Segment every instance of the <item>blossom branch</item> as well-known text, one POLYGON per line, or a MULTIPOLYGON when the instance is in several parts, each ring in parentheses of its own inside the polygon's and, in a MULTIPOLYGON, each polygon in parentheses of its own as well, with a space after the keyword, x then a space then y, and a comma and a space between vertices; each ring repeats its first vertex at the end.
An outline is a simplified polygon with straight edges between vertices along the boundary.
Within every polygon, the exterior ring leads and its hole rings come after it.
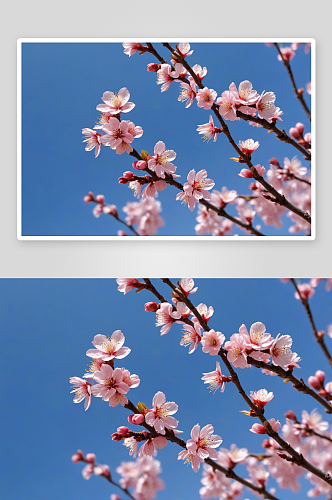
MULTIPOLYGON (((225 476, 235 480, 263 496, 265 498, 272 500, 278 500, 278 498, 268 492, 264 487, 260 487, 256 486, 235 473, 232 469, 228 469, 222 466, 208 457, 204 461, 211 466, 214 470, 218 470, 224 474, 225 476)), ((178 437, 170 430, 166 428, 164 437, 169 441, 173 442, 184 449, 186 449, 186 442, 182 439, 178 437)), ((141 414, 137 407, 128 399, 128 403, 123 406, 136 414, 141 414)), ((141 425, 145 427, 149 433, 153 436, 162 436, 156 432, 154 428, 143 422, 141 425)))
MULTIPOLYGON (((102 211, 106 214, 113 216, 116 220, 124 225, 137 236, 139 236, 138 232, 136 231, 132 225, 128 224, 123 220, 120 218, 118 214, 116 209, 114 210, 106 211, 102 211)), ((101 203, 96 200, 97 199, 90 199, 89 202, 93 202, 97 204, 98 205, 101 203)), ((108 206, 106 205, 105 207, 107 208, 108 206)))
POLYGON ((321 348, 331 367, 332 367, 332 358, 330 353, 325 343, 323 336, 319 334, 316 328, 311 310, 308 299, 303 297, 298 287, 294 278, 291 278, 290 280, 299 296, 300 300, 306 311, 316 342, 320 345, 321 348))
MULTIPOLYGON (((330 474, 326 473, 305 459, 301 452, 300 454, 273 429, 269 421, 265 418, 262 410, 254 404, 246 393, 242 386, 237 373, 227 358, 227 351, 221 347, 219 351, 219 355, 230 374, 231 380, 237 388, 239 393, 251 409, 253 416, 257 416, 262 423, 268 435, 277 442, 282 449, 287 452, 290 457, 283 455, 280 457, 295 463, 304 468, 327 483, 332 487, 332 478, 330 474)), ((181 290, 177 289, 173 283, 167 279, 163 279, 163 281, 179 294, 181 298, 184 302, 185 295, 181 290), (175 290, 173 288, 174 285, 175 290)), ((204 320, 193 305, 191 306, 199 316, 196 316, 202 327, 204 320)), ((205 332, 210 330, 206 323, 205 332)), ((191 302, 187 297, 186 298, 187 302, 191 302)), ((188 307, 190 306, 186 303, 188 307)))
POLYGON ((288 61, 284 58, 282 53, 279 47, 278 43, 274 43, 275 46, 282 60, 282 61, 286 68, 291 81, 294 92, 297 98, 300 102, 302 106, 310 121, 311 121, 311 114, 309 109, 303 98, 303 88, 301 92, 298 88, 297 88, 291 68, 289 61, 288 61))
MULTIPOLYGON (((264 234, 257 230, 249 223, 245 224, 240 220, 232 216, 226 212, 223 208, 219 208, 213 205, 205 199, 200 199, 199 203, 203 205, 207 208, 214 211, 219 215, 224 217, 229 220, 238 225, 245 230, 246 230, 257 236, 265 236, 264 234)), ((164 179, 166 183, 174 186, 181 191, 183 191, 183 185, 172 177, 172 176, 166 173, 164 179)), ((154 182, 161 180, 148 166, 142 170, 148 172, 154 182)), ((134 148, 133 151, 129 154, 135 158, 140 161, 144 161, 144 159, 134 148)))
MULTIPOLYGON (((281 194, 260 175, 247 155, 245 155, 235 142, 226 123, 220 114, 217 104, 213 103, 212 107, 211 107, 216 117, 222 126, 223 131, 231 144, 237 153, 247 165, 252 173, 255 180, 259 182, 268 192, 272 194, 274 198, 269 200, 271 201, 285 207, 299 216, 307 222, 311 224, 311 216, 306 212, 304 212, 287 200, 285 196, 281 194)), ((198 77, 182 56, 168 43, 161 43, 172 52, 194 79, 196 84, 201 90, 204 86, 198 77)), ((187 81, 185 78, 183 81, 187 81)))

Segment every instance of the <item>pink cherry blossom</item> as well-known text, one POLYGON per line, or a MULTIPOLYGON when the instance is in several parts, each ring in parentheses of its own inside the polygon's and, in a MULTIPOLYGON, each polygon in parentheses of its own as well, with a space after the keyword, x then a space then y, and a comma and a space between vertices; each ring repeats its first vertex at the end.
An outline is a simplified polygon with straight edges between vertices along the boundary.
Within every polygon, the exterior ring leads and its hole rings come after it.
POLYGON ((140 457, 147 456, 151 456, 155 453, 157 449, 161 449, 165 447, 167 444, 167 439, 162 436, 157 436, 159 437, 149 439, 142 445, 138 453, 139 458, 140 457))
MULTIPOLYGON (((309 283, 303 283, 305 284, 300 284, 297 286, 299 291, 302 298, 303 299, 307 301, 310 298, 315 294, 315 292, 314 288, 311 287, 309 283)), ((296 293, 294 295, 297 300, 300 300, 300 297, 298 292, 294 292, 296 293)))
POLYGON ((259 96, 255 90, 252 90, 252 85, 250 81, 244 80, 246 81, 241 82, 239 86, 239 89, 237 90, 236 86, 233 82, 229 87, 229 90, 234 93, 236 97, 238 102, 242 104, 247 105, 255 104, 258 100, 259 96))
POLYGON ((135 104, 131 102, 128 102, 130 95, 129 91, 125 87, 120 89, 118 93, 114 93, 109 91, 104 92, 102 99, 105 104, 101 104, 96 107, 96 109, 104 113, 111 113, 112 115, 116 115, 122 112, 126 113, 132 110, 135 106, 135 104))
POLYGON ((202 347, 202 351, 205 353, 209 353, 211 355, 218 355, 220 348, 224 342, 225 341, 225 337, 221 332, 217 332, 212 329, 207 332, 204 332, 203 336, 201 340, 202 347))
POLYGON ((255 143, 253 139, 247 139, 247 140, 239 142, 239 146, 242 152, 246 155, 251 156, 252 153, 259 147, 259 143, 257 140, 255 143))
POLYGON ((198 107, 201 107, 206 110, 211 109, 212 105, 215 100, 217 96, 217 92, 212 89, 207 88, 207 87, 202 88, 204 89, 199 89, 196 96, 197 104, 198 107))
POLYGON ((205 143, 205 141, 209 142, 209 141, 213 136, 213 139, 214 143, 217 139, 217 133, 221 133, 222 129, 214 126, 212 115, 210 115, 209 118, 209 122, 206 124, 198 125, 198 127, 196 130, 200 133, 198 134, 203 134, 202 138, 205 143))
POLYGON ((87 373, 82 377, 87 379, 92 378, 93 380, 95 372, 99 371, 101 367, 104 363, 104 361, 100 359, 92 359, 91 364, 90 364, 88 369, 85 370, 89 373, 87 373))
POLYGON ((163 180, 158 180, 160 181, 151 182, 145 187, 142 193, 142 197, 143 199, 147 197, 152 197, 156 196, 159 191, 163 191, 167 187, 167 183, 163 180))
POLYGON ((190 76, 188 79, 190 83, 188 84, 184 82, 180 82, 181 89, 180 96, 179 94, 178 101, 186 102, 185 108, 187 108, 191 106, 195 99, 197 94, 197 86, 195 83, 194 79, 190 76))
POLYGON ((101 397, 105 401, 109 401, 109 405, 113 407, 118 405, 120 402, 123 406, 128 402, 127 398, 123 395, 129 391, 129 386, 123 382, 123 376, 121 368, 117 368, 113 369, 110 365, 104 364, 99 371, 95 373, 94 379, 97 383, 92 387, 91 391, 93 395, 97 397, 101 397))
MULTIPOLYGON (((249 429, 252 432, 258 434, 265 434, 267 433, 265 428, 263 425, 256 423, 251 427, 253 428, 249 429)), ((277 421, 273 418, 269 420, 268 420, 273 430, 277 432, 279 431, 281 425, 279 421, 277 421)))
POLYGON ((117 330, 112 334, 111 338, 104 335, 99 334, 94 337, 93 344, 97 349, 91 349, 86 352, 87 356, 105 361, 109 361, 115 358, 121 359, 127 356, 132 350, 126 347, 122 347, 125 340, 123 333, 119 330, 117 330))
POLYGON ((154 427, 157 432, 164 435, 166 433, 165 429, 176 429, 178 422, 174 417, 170 416, 177 412, 178 408, 177 404, 173 402, 166 402, 166 398, 163 392, 160 391, 155 394, 152 401, 153 409, 146 413, 145 418, 146 423, 152 427, 154 427))
POLYGON ((83 467, 82 474, 84 479, 88 480, 94 472, 94 468, 93 464, 88 463, 84 468, 83 467))
POLYGON ((201 327, 198 321, 194 321, 194 326, 189 325, 184 323, 183 336, 180 342, 181 347, 182 346, 190 346, 189 349, 189 354, 193 353, 197 348, 200 342, 202 337, 201 334, 201 327))
POLYGON ((195 170, 191 170, 187 177, 187 182, 183 186, 183 193, 179 193, 176 197, 177 200, 182 200, 188 203, 188 206, 191 211, 193 211, 196 203, 201 199, 205 199, 209 200, 211 198, 211 194, 208 191, 215 185, 214 181, 210 179, 206 179, 207 175, 207 170, 201 170, 196 174, 195 170))
POLYGON ((196 307, 196 308, 199 313, 207 323, 212 316, 214 312, 214 308, 211 306, 207 307, 206 304, 202 303, 197 306, 196 307))
POLYGON ((191 453, 191 452, 187 450, 182 450, 178 455, 178 460, 182 459, 183 460, 184 460, 187 465, 191 464, 193 470, 196 472, 199 470, 201 461, 199 457, 196 453, 191 453))
POLYGON ((319 433, 327 431, 329 427, 329 423, 326 421, 322 421, 322 415, 319 414, 315 408, 314 410, 312 410, 310 414, 305 410, 302 411, 302 424, 305 428, 310 430, 311 429, 319 433))
POLYGON ((119 286, 118 286, 117 290, 124 293, 125 294, 135 288, 138 288, 140 283, 137 279, 133 278, 117 278, 116 281, 119 286))
POLYGON ((198 289, 198 287, 194 287, 194 280, 191 278, 182 278, 180 282, 180 286, 181 290, 185 295, 187 297, 192 294, 195 293, 198 289))
POLYGON ((257 111, 258 111, 258 117, 268 120, 266 121, 270 121, 276 112, 276 107, 274 104, 276 97, 274 93, 272 92, 267 92, 263 91, 256 104, 257 111))
POLYGON ((168 333, 173 323, 181 319, 181 314, 178 310, 174 310, 172 305, 168 303, 161 303, 160 307, 156 313, 156 326, 162 326, 160 331, 162 336, 168 333))
POLYGON ((103 126, 104 134, 101 139, 102 144, 106 145, 111 147, 111 149, 115 149, 117 154, 123 154, 126 150, 129 154, 133 149, 129 144, 133 142, 134 137, 128 130, 129 122, 125 121, 119 122, 118 118, 112 117, 107 124, 103 126))
POLYGON ((182 42, 178 44, 178 51, 182 56, 184 58, 192 54, 193 52, 193 50, 190 51, 190 44, 186 42, 182 42))
POLYGON ((250 392, 250 396, 252 401, 256 406, 262 410, 266 404, 272 400, 274 396, 273 392, 268 393, 266 389, 261 389, 257 391, 252 391, 250 392))
POLYGON ((216 103, 219 107, 219 112, 223 117, 224 119, 233 121, 239 119, 236 115, 236 97, 234 93, 234 92, 229 91, 225 91, 221 94, 223 95, 217 99, 216 103))
POLYGON ((168 64, 161 64, 160 68, 157 72, 157 83, 158 85, 162 85, 161 90, 161 92, 167 91, 172 81, 179 81, 175 79, 179 78, 179 74, 176 70, 172 70, 172 67, 168 64))
POLYGON ((272 363, 285 369, 291 361, 293 356, 293 354, 290 348, 292 344, 292 338, 288 335, 282 335, 278 334, 272 345, 270 349, 270 353, 272 356, 272 363))
POLYGON ((78 377, 71 377, 69 380, 72 385, 73 383, 73 389, 70 393, 75 393, 74 402, 74 403, 78 403, 84 400, 85 399, 84 407, 86 411, 90 407, 91 401, 91 384, 85 380, 78 377))
POLYGON ((157 233, 159 227, 164 225, 164 220, 159 214, 161 211, 161 203, 153 198, 147 197, 137 202, 127 202, 127 203, 123 210, 127 215, 125 220, 128 225, 138 224, 137 232, 142 236, 149 236, 157 233))
POLYGON ((228 361, 232 363, 234 367, 243 368, 248 367, 247 360, 247 356, 246 352, 248 344, 250 341, 249 335, 245 336, 240 333, 238 334, 233 334, 230 339, 230 341, 225 342, 225 348, 228 352, 227 357, 228 361))
POLYGON ((204 461, 206 458, 217 459, 218 455, 217 451, 213 448, 217 448, 222 442, 222 438, 218 435, 213 435, 214 427, 210 424, 206 425, 200 430, 199 424, 197 424, 192 428, 191 435, 191 439, 188 440, 186 444, 187 450, 193 454, 195 454, 199 457, 200 461, 204 461))
POLYGON ((250 333, 249 333, 251 348, 259 350, 264 350, 270 348, 273 341, 273 339, 270 334, 266 332, 266 328, 264 324, 260 322, 255 322, 257 323, 252 324, 250 328, 250 333))
POLYGON ((289 61, 294 58, 296 54, 293 49, 294 48, 288 47, 284 47, 280 49, 280 51, 282 55, 278 54, 278 60, 281 61, 283 60, 288 62, 289 61))
POLYGON ((207 68, 205 67, 202 68, 200 65, 196 64, 192 67, 192 69, 200 80, 202 81, 205 76, 206 76, 207 72, 207 68))
POLYGON ((86 151, 90 151, 95 148, 95 157, 96 157, 100 154, 101 146, 101 135, 97 132, 94 130, 87 128, 83 128, 81 133, 85 134, 85 139, 82 141, 87 143, 85 149, 86 151))
POLYGON ((284 159, 284 172, 287 174, 294 174, 298 176, 304 176, 307 172, 307 168, 302 166, 301 162, 296 156, 291 159, 290 161, 286 156, 284 159))
POLYGON ((200 379, 204 380, 204 384, 209 384, 208 388, 209 392, 213 392, 215 393, 219 388, 220 387, 221 388, 221 392, 224 392, 225 388, 225 381, 229 381, 230 377, 225 377, 227 376, 222 375, 219 362, 217 360, 216 365, 216 370, 211 372, 205 373, 203 373, 203 377, 200 379))
POLYGON ((176 170, 176 168, 173 164, 169 162, 176 158, 176 153, 172 150, 167 150, 164 142, 160 141, 156 143, 154 150, 154 156, 148 160, 148 165, 149 169, 155 172, 158 177, 165 178, 165 172, 169 174, 173 174, 176 170))
POLYGON ((221 465, 228 469, 233 469, 236 464, 244 462, 248 455, 248 449, 244 448, 239 449, 235 444, 232 444, 229 450, 225 448, 221 448, 218 452, 218 457, 217 462, 221 465))
POLYGON ((134 457, 135 458, 137 454, 138 448, 138 442, 134 437, 124 438, 124 446, 129 449, 129 455, 134 457))
POLYGON ((128 55, 129 57, 138 51, 140 51, 143 47, 141 43, 126 42, 122 43, 122 44, 125 50, 124 49, 124 53, 128 55))

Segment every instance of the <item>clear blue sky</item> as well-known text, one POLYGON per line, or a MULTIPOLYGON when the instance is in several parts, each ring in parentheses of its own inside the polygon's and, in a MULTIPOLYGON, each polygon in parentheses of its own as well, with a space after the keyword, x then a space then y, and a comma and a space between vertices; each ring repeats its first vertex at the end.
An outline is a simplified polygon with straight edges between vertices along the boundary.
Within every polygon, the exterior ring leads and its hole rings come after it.
MULTIPOLYGON (((136 107, 124 117, 143 127, 144 135, 134 141, 133 146, 139 151, 145 149, 152 154, 154 145, 161 140, 178 154, 175 163, 182 183, 186 182, 188 171, 206 169, 219 191, 224 185, 243 194, 249 194, 249 181, 238 176, 239 164, 228 159, 234 156, 234 151, 224 136, 219 135, 216 143, 204 143, 196 130, 197 126, 208 122, 210 113, 194 104, 188 109, 178 100, 179 84, 174 82, 167 92, 162 93, 156 83, 156 74, 146 72, 146 64, 155 61, 150 54, 126 56, 121 43, 24 43, 22 51, 23 111, 23 203, 23 236, 115 236, 122 225, 109 216, 101 216, 97 221, 92 215, 92 204, 83 204, 83 196, 91 190, 95 195, 104 194, 108 203, 117 205, 120 215, 126 216, 121 210, 128 201, 137 201, 128 187, 119 185, 117 180, 125 170, 131 170, 132 158, 126 154, 118 155, 107 147, 103 147, 100 155, 96 160, 93 152, 85 152, 81 128, 93 128, 99 114, 96 108, 106 90, 116 92, 126 86, 136 107)), ((309 123, 302 108, 295 98, 286 70, 278 59, 275 47, 266 47, 264 43, 245 43, 222 44, 191 43, 194 54, 189 58, 192 65, 197 63, 208 68, 208 73, 204 80, 205 85, 216 90, 219 96, 234 81, 237 87, 242 80, 250 80, 257 92, 272 91, 277 95, 276 105, 284 111, 283 122, 277 122, 287 131, 299 121, 305 123, 305 132, 309 131, 309 123)), ((290 145, 283 144, 265 130, 240 122, 228 122, 235 141, 251 138, 259 141, 261 145, 253 157, 254 165, 259 163, 267 168, 269 159, 274 156, 283 164, 284 157, 292 158, 298 151, 290 145)), ((178 191, 170 186, 158 196, 163 208, 162 215, 166 225, 159 229, 158 235, 195 235, 197 206, 193 213, 174 198, 178 191)), ((305 55, 301 45, 292 63, 297 85, 304 87, 310 80, 310 55, 305 55)), ((288 235, 289 219, 284 217, 284 225, 281 231, 271 226, 262 231, 270 235, 288 235)), ((169 59, 169 51, 156 43, 163 56, 169 59)), ((228 206, 229 213, 237 214, 234 206, 228 206)), ((305 94, 306 101, 310 104, 310 96, 305 94)), ((235 233, 244 235, 236 228, 235 233)))
MULTIPOLYGON (((91 341, 97 333, 111 335, 114 330, 121 329, 132 352, 117 364, 140 376, 141 385, 129 393, 132 402, 143 401, 149 406, 155 393, 160 390, 166 394, 167 400, 178 403, 179 409, 176 415, 185 440, 189 439, 190 429, 198 422, 201 426, 211 423, 227 448, 233 443, 260 453, 262 438, 249 432, 253 420, 238 412, 246 408, 235 388, 229 385, 223 393, 210 394, 201 380, 202 373, 215 370, 216 358, 203 353, 200 347, 190 356, 187 349, 180 346, 181 327, 174 324, 168 335, 161 337, 156 327, 154 313, 144 313, 144 303, 154 299, 148 292, 121 294, 114 279, 2 279, 0 283, 2 352, 1 421, 1 447, 3 460, 0 475, 0 496, 8 500, 56 500, 60 498, 74 500, 107 499, 116 490, 102 478, 93 477, 87 482, 81 476, 82 464, 71 464, 71 456, 79 447, 84 453, 95 452, 99 462, 109 464, 116 480, 115 469, 121 461, 131 460, 123 444, 111 441, 111 435, 119 425, 127 424, 128 411, 121 407, 111 408, 99 398, 94 398, 88 411, 84 412, 83 403, 74 405, 69 382, 71 376, 82 376, 89 360, 84 353, 92 347, 91 341)), ((302 304, 294 299, 293 287, 274 279, 197 279, 198 292, 191 296, 195 305, 203 302, 216 308, 210 323, 211 327, 222 332, 228 340, 243 322, 249 328, 253 322, 262 321, 271 335, 288 334, 294 339, 293 348, 302 358, 300 370, 295 370, 297 375, 305 380, 319 368, 327 371, 327 381, 332 379, 329 367, 314 340, 302 304)), ((264 375, 257 369, 238 370, 245 389, 249 391, 265 388, 276 395, 266 409, 266 416, 284 421, 283 413, 292 408, 299 416, 303 409, 311 410, 317 406, 312 399, 295 391, 278 378, 264 375)), ((181 461, 177 461, 178 448, 170 443, 157 457, 162 463, 162 478, 168 487, 157 495, 160 500, 199 499, 201 471, 196 474, 181 461)), ((331 321, 331 296, 321 282, 311 303, 318 330, 325 329, 331 321)), ((296 494, 283 490, 279 495, 283 500, 304 498, 306 488, 296 494)), ((152 281, 166 297, 170 298, 169 289, 158 280, 152 281)), ((327 346, 332 349, 332 340, 326 337, 327 346)), ((256 498, 250 492, 244 498, 256 498)))

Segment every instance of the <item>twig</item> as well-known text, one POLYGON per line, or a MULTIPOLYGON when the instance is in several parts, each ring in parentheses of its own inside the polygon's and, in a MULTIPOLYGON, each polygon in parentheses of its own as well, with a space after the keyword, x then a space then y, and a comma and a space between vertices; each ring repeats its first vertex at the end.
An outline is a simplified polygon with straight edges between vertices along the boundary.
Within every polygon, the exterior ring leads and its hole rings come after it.
MULTIPOLYGON (((138 232, 135 230, 133 226, 128 224, 119 217, 118 214, 115 214, 110 212, 107 214, 113 216, 116 220, 123 224, 136 235, 139 236, 138 232)), ((95 203, 99 204, 99 202, 95 199, 91 200, 91 202, 95 202, 95 203)))
POLYGON ((274 43, 275 46, 282 60, 282 61, 286 68, 291 81, 294 92, 297 98, 300 102, 302 106, 310 121, 311 121, 311 114, 309 109, 303 98, 303 93, 299 91, 295 83, 294 77, 291 69, 290 62, 285 60, 279 47, 278 43, 274 43))
POLYGON ((294 278, 291 278, 290 280, 299 296, 300 300, 306 311, 316 342, 320 345, 321 348, 331 367, 332 367, 332 358, 330 353, 325 343, 323 336, 319 335, 315 325, 308 299, 303 298, 298 287, 294 278))

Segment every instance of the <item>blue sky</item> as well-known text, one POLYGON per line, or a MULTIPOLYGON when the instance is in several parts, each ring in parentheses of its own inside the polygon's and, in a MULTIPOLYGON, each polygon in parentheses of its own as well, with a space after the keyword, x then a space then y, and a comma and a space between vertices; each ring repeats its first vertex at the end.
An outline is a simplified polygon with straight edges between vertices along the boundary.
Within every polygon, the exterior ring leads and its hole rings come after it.
MULTIPOLYGON (((83 197, 91 190, 95 195, 104 194, 108 203, 117 205, 120 216, 126 217, 122 209, 128 201, 137 201, 128 187, 119 185, 117 180, 125 170, 131 170, 132 158, 125 154, 119 155, 105 146, 96 160, 93 152, 86 152, 82 143, 82 128, 93 128, 100 113, 95 110, 106 90, 116 92, 126 86, 136 107, 124 117, 143 127, 144 135, 134 141, 133 146, 140 152, 143 148, 152 154, 154 145, 161 140, 178 154, 174 162, 184 184, 190 169, 200 170, 204 168, 215 182, 218 190, 225 186, 242 194, 249 194, 249 181, 238 176, 239 165, 228 159, 235 154, 225 137, 219 135, 216 143, 204 143, 196 130, 197 126, 208 122, 210 114, 194 104, 188 109, 177 100, 179 83, 172 84, 167 92, 162 93, 156 83, 156 74, 146 72, 146 65, 155 60, 150 54, 126 56, 120 43, 24 43, 22 47, 22 152, 22 235, 27 236, 115 236, 122 225, 109 216, 102 216, 97 220, 92 215, 92 205, 83 204, 83 197)), ((266 47, 264 43, 247 43, 219 44, 191 43, 194 53, 190 58, 191 65, 197 63, 208 68, 208 73, 204 80, 205 85, 216 90, 219 96, 234 81, 237 85, 244 80, 250 80, 257 91, 274 91, 277 97, 276 104, 284 111, 282 127, 287 131, 299 121, 305 124, 305 132, 309 131, 309 123, 302 108, 294 96, 286 70, 277 59, 276 48, 266 47)), ((227 123, 236 142, 250 138, 260 141, 260 146, 252 160, 268 168, 268 161, 272 156, 277 157, 282 165, 284 157, 292 158, 298 153, 291 145, 283 144, 265 130, 253 127, 243 121, 227 123)), ((158 235, 195 235, 197 207, 192 213, 175 198, 178 191, 170 186, 159 195, 165 226, 159 229, 158 235)), ((310 80, 310 55, 305 55, 301 45, 292 63, 297 85, 304 87, 310 80)), ((266 235, 287 235, 290 222, 285 216, 283 228, 263 227, 266 235)), ((169 52, 159 44, 154 44, 165 58, 169 58, 169 52)), ((228 207, 229 212, 236 215, 235 206, 228 207)), ((310 96, 304 94, 308 104, 310 96)), ((245 234, 236 229, 237 234, 245 234)))
MULTIPOLYGON (((262 438, 249 432, 253 421, 239 412, 246 407, 234 387, 228 385, 224 393, 210 394, 201 380, 202 373, 215 370, 216 358, 203 353, 200 347, 190 356, 187 348, 179 346, 181 327, 174 324, 169 334, 161 337, 156 327, 154 313, 144 313, 144 303, 154 299, 148 292, 121 294, 114 279, 1 279, 0 284, 0 329, 2 337, 2 380, 1 445, 3 460, 0 475, 0 495, 7 500, 27 499, 42 500, 108 498, 116 490, 101 478, 93 477, 87 482, 81 476, 82 464, 71 464, 71 456, 79 447, 84 453, 95 452, 98 462, 109 464, 115 479, 120 479, 114 471, 120 462, 130 460, 127 450, 121 443, 113 442, 111 436, 118 426, 127 424, 128 411, 121 407, 111 408, 99 398, 94 398, 90 408, 86 413, 82 404, 73 404, 69 376, 82 376, 89 360, 84 353, 92 347, 91 341, 97 333, 108 335, 120 328, 126 337, 125 345, 131 348, 131 354, 116 364, 140 376, 140 387, 130 390, 129 397, 135 403, 142 401, 149 406, 155 393, 162 390, 169 401, 174 401, 180 406, 176 415, 184 439, 188 440, 191 428, 198 423, 202 426, 211 423, 224 441, 222 445, 229 448, 232 443, 260 453, 262 438)), ((293 349, 302 359, 297 375, 305 380, 318 369, 326 370, 328 382, 331 378, 328 365, 313 338, 307 318, 300 302, 295 300, 292 286, 273 279, 197 279, 198 292, 190 297, 196 305, 203 302, 216 308, 210 323, 211 327, 222 332, 228 339, 243 323, 249 328, 252 323, 260 320, 274 337, 279 333, 292 335, 293 349)), ((284 421, 283 413, 292 408, 299 416, 303 409, 310 411, 317 406, 312 399, 295 391, 277 377, 264 376, 258 369, 237 370, 247 392, 265 387, 276 395, 266 409, 266 416, 284 421)), ((162 476, 167 488, 158 494, 158 499, 199 499, 201 471, 196 474, 177 459, 178 448, 170 443, 157 457, 162 463, 162 476)), ((310 302, 318 330, 325 329, 331 322, 331 296, 321 282, 310 302)), ((303 489, 296 495, 284 489, 278 496, 284 500, 304 497, 307 483, 302 481, 303 489)), ((156 279, 152 282, 170 300, 169 288, 156 279)), ((331 350, 332 341, 328 336, 325 341, 331 350)), ((243 498, 257 498, 248 492, 243 498)))

